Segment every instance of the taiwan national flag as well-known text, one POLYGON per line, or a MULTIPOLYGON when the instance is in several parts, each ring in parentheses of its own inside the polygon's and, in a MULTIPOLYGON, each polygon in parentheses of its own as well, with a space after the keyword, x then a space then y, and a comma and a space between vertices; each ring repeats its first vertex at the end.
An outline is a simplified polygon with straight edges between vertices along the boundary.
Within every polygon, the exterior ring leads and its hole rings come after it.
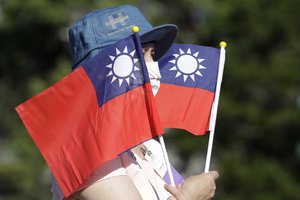
POLYGON ((211 112, 215 94, 218 72, 220 54, 220 50, 215 48, 203 46, 187 44, 173 44, 169 51, 159 61, 161 76, 161 85, 156 97, 157 108, 164 128, 177 128, 184 129, 196 135, 203 135, 208 131, 211 112))
POLYGON ((74 71, 52 86, 18 106, 16 110, 32 138, 39 149, 56 179, 65 197, 69 197, 85 180, 93 171, 104 163, 112 159, 119 154, 144 141, 162 134, 163 130, 159 121, 151 88, 144 61, 139 58, 142 54, 141 47, 136 48, 135 41, 136 37, 129 37, 105 49, 98 55, 88 60, 74 71))

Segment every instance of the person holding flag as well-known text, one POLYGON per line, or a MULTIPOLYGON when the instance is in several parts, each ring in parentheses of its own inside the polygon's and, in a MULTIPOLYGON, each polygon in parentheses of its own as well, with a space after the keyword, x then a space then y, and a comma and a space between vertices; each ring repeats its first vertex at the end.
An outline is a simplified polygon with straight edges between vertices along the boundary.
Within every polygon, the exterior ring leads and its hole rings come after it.
POLYGON ((171 177, 166 176, 167 167, 162 158, 162 151, 158 142, 151 138, 159 136, 163 133, 153 97, 158 92, 161 76, 157 61, 166 53, 175 40, 177 32, 177 26, 169 24, 153 28, 136 7, 128 5, 94 11, 83 17, 70 28, 69 33, 73 62, 72 73, 63 80, 29 102, 17 107, 18 112, 43 155, 53 173, 52 180, 52 186, 53 200, 72 199, 88 200, 127 199, 137 200, 139 199, 150 200, 154 199, 201 200, 211 199, 214 195, 215 189, 215 181, 218 177, 218 173, 214 171, 190 177, 184 181, 178 172, 172 167, 172 174, 175 178, 176 187, 169 185, 171 177), (44 130, 42 123, 35 121, 45 118, 44 122, 52 122, 48 117, 54 118, 58 124, 51 133, 55 138, 43 134, 42 139, 37 133, 44 130), (60 113, 60 118, 53 117, 54 111, 39 107, 42 102, 48 108, 56 105, 54 101, 59 102, 60 106, 55 112, 68 113, 67 117, 60 113), (27 112, 28 106, 37 113, 36 110, 51 113, 44 117, 42 113, 38 113, 36 118, 32 118, 31 113, 27 112), (96 101, 81 96, 85 93, 76 93, 77 90, 86 91, 87 96, 95 94, 96 101), (70 100, 78 110, 70 112, 70 106, 65 107, 70 100), (61 129, 72 134, 62 136, 56 132, 61 129), (91 107, 99 107, 99 110, 86 113, 86 109, 91 107), (132 28, 142 36, 132 37, 132 28), (56 99, 48 99, 49 93, 56 93, 56 99), (82 132, 78 138, 74 137, 73 132, 82 132), (69 146, 56 144, 57 141, 62 143, 65 141, 69 146), (65 123, 69 123, 68 128, 60 128, 65 123), (63 88, 72 89, 63 94, 63 88), (63 150, 55 152, 55 148, 63 150), (139 47, 141 41, 143 48, 139 47))
MULTIPOLYGON (((99 29, 95 28, 95 32, 100 32, 100 35, 104 35, 103 32, 109 32, 107 35, 119 37, 118 40, 131 34, 129 27, 138 26, 140 30, 141 40, 143 47, 143 52, 152 88, 153 94, 156 95, 160 86, 160 72, 157 61, 162 57, 173 43, 177 33, 177 27, 171 24, 160 26, 153 28, 147 21, 137 8, 130 5, 123 6, 96 11, 100 17, 97 20, 96 24, 105 24, 105 28, 99 29), (106 12, 105 16, 101 14, 106 12)), ((211 198, 215 188, 214 181, 218 176, 217 172, 209 172, 211 173, 190 177, 183 184, 182 190, 173 187, 169 185, 165 188, 178 199, 201 199, 211 198), (208 188, 200 190, 203 185, 208 188), (182 191, 186 193, 187 198, 184 197, 182 191), (203 184, 204 181, 207 185, 203 184), (198 198, 195 196, 201 196, 198 198)), ((158 199, 164 199, 170 195, 163 190, 160 180, 155 180, 156 184, 148 177, 146 183, 142 183, 142 180, 136 181, 130 174, 132 169, 125 167, 130 179, 134 181, 134 183, 143 199, 156 199, 150 194, 153 190, 151 187, 154 187, 158 196, 158 199), (146 187, 148 183, 152 184, 150 187, 146 187), (147 190, 143 190, 139 188, 147 188, 147 190)), ((157 157, 162 154, 161 149, 156 140, 150 140, 131 149, 131 151, 134 155, 134 162, 139 168, 143 168, 143 160, 147 160, 147 152, 156 152, 157 157)), ((72 33, 78 30, 75 25, 70 29, 71 49, 76 49, 80 52, 85 48, 77 44, 83 44, 75 38, 72 33)), ((114 179, 102 179, 102 183, 99 183, 97 193, 103 195, 103 191, 99 185, 106 185, 102 188, 115 184, 114 179), (113 181, 111 184, 108 182, 113 181)), ((86 50, 89 54, 85 59, 90 58, 102 52, 103 47, 97 45, 94 51, 86 50)), ((154 169, 147 171, 142 170, 143 174, 149 174, 155 172, 154 176, 160 173, 159 169, 155 168, 155 164, 151 163, 154 169)), ((73 52, 73 70, 81 61, 77 61, 81 58, 76 57, 75 50, 73 52)), ((183 181, 179 174, 177 174, 176 170, 173 170, 173 174, 177 178, 176 183, 179 184, 183 181)), ((90 195, 90 187, 82 191, 81 196, 90 195)), ((167 179, 165 170, 160 176, 167 179)), ((124 162, 126 155, 123 154, 121 160, 124 162)), ((160 164, 163 165, 163 159, 160 157, 160 164)), ((117 185, 123 185, 119 179, 117 185)), ((112 193, 109 193, 107 198, 111 197, 112 193)), ((124 166, 129 165, 123 163, 124 166)), ((92 193, 92 196, 97 196, 92 193)))

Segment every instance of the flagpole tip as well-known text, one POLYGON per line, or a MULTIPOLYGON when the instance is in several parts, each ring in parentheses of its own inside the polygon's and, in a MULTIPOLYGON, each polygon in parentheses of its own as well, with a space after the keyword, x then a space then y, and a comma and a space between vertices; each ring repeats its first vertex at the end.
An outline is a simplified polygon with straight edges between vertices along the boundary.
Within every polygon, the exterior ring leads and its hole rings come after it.
POLYGON ((137 26, 133 26, 132 29, 133 32, 135 33, 139 32, 139 27, 137 26))
POLYGON ((224 47, 224 49, 227 45, 228 44, 224 41, 222 41, 219 43, 220 47, 224 47))

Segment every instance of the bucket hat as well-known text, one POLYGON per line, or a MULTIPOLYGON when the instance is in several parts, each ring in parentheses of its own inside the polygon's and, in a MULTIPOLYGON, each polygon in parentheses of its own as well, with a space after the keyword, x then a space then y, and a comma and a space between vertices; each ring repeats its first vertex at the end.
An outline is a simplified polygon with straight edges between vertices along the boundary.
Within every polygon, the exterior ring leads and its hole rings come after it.
POLYGON ((148 22, 138 8, 131 5, 124 5, 122 6, 102 9, 91 12, 80 19, 69 29, 69 38, 73 64, 72 69, 74 69, 78 66, 85 60, 98 54, 106 47, 117 42, 118 41, 131 35, 133 26, 138 26, 141 42, 143 43, 154 42, 155 51, 154 60, 158 60, 169 48, 175 40, 177 33, 177 26, 173 24, 167 24, 154 27, 148 22))

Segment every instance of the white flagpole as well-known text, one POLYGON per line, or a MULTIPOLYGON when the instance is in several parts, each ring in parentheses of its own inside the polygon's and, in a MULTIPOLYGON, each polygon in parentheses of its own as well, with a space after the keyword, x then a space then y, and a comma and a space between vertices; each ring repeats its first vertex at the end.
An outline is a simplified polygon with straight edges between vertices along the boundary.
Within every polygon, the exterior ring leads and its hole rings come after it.
POLYGON ((227 46, 226 42, 220 42, 220 56, 219 65, 217 82, 215 96, 213 104, 211 113, 209 130, 210 132, 208 146, 204 172, 208 172, 209 170, 211 160, 211 156, 212 152, 213 144, 215 129, 216 120, 218 107, 220 94, 221 86, 223 75, 225 60, 225 53, 226 55, 225 47, 227 46))
POLYGON ((164 158, 165 163, 167 167, 167 170, 171 184, 171 185, 175 187, 175 183, 174 178, 172 173, 170 164, 168 156, 165 145, 164 140, 162 135, 160 135, 159 138, 160 143, 162 150, 164 158))

